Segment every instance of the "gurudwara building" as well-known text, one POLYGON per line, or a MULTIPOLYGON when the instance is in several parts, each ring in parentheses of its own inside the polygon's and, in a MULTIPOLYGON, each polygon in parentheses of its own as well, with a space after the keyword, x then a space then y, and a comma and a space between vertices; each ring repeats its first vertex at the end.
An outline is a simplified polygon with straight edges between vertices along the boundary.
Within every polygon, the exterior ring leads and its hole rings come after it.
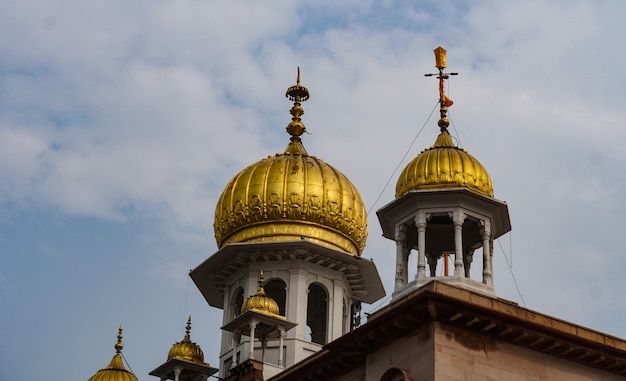
MULTIPOLYGON (((262 159, 242 170, 228 182, 216 205, 214 227, 218 250, 191 271, 190 276, 209 305, 223 310, 221 345, 216 369, 206 363, 201 348, 190 339, 191 319, 183 340, 173 345, 165 362, 149 373, 163 380, 198 381, 212 377, 223 380, 259 381, 336 380, 354 381, 509 380, 623 380, 626 376, 626 341, 528 309, 496 296, 493 279, 493 241, 511 230, 507 204, 495 198, 491 179, 486 169, 467 151, 456 146, 448 132, 447 108, 453 103, 444 93, 446 59, 444 48, 435 49, 440 101, 439 135, 433 145, 423 151, 404 168, 397 181, 395 199, 376 212, 385 237, 395 242, 395 274, 382 274, 395 280, 390 303, 360 323, 360 303, 373 303, 386 296, 375 263, 362 257, 367 235, 367 212, 358 190, 341 171, 306 151, 300 137, 305 131, 302 103, 309 98, 309 90, 298 82, 285 93, 293 103, 287 131, 290 137, 285 152, 262 159), (416 256, 417 268, 409 268, 410 255, 416 256)), ((96 373, 88 381, 138 380, 122 363, 122 326, 110 365, 96 373)))

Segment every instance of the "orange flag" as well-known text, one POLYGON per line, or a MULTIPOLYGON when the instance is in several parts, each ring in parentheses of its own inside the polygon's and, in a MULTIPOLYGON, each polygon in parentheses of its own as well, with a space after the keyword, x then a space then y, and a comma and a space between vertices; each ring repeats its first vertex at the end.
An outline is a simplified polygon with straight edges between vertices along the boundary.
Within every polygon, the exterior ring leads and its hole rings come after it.
POLYGON ((447 107, 449 107, 453 105, 453 101, 447 97, 444 93, 444 81, 442 77, 440 77, 439 80, 439 85, 440 99, 443 104, 447 107))

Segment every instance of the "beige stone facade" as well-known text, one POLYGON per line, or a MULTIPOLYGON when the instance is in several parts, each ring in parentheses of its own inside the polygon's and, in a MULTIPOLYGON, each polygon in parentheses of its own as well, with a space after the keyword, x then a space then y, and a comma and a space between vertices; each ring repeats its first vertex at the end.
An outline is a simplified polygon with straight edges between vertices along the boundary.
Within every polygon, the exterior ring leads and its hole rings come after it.
POLYGON ((626 341, 517 306, 511 302, 486 296, 440 282, 435 281, 382 309, 370 317, 363 326, 326 345, 321 351, 270 379, 274 381, 321 380, 360 381, 530 381, 563 381, 594 380, 609 381, 626 379, 626 341))

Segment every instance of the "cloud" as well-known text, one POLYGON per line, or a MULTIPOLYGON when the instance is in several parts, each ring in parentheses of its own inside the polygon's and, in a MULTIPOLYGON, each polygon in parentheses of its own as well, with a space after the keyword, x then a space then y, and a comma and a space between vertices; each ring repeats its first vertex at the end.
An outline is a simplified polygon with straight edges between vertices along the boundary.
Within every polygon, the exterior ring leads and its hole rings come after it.
MULTIPOLYGON (((177 1, 93 2, 19 0, 0 4, 0 206, 2 229, 0 260, 5 276, 0 284, 11 282, 12 315, 8 319, 17 333, 30 307, 18 301, 40 297, 36 290, 47 289, 50 305, 64 305, 73 317, 50 315, 51 324, 76 326, 71 340, 44 329, 33 335, 47 352, 46 342, 78 346, 80 337, 115 319, 110 339, 104 333, 94 341, 113 344, 119 317, 129 321, 142 335, 127 349, 139 375, 163 359, 141 354, 142 340, 158 348, 155 331, 166 331, 167 319, 183 317, 180 291, 188 270, 213 253, 212 222, 214 206, 227 181, 244 167, 286 148, 290 103, 283 94, 295 81, 297 65, 302 69, 302 83, 312 91, 303 118, 309 134, 302 137, 307 150, 345 173, 360 190, 370 212, 370 237, 364 256, 374 258, 389 294, 392 290, 395 243, 382 238, 374 211, 393 200, 396 177, 391 174, 435 141, 437 112, 430 114, 438 98, 436 80, 422 76, 435 70, 432 50, 439 45, 448 49, 448 70, 460 73, 449 81, 447 91, 456 104, 449 109, 455 137, 491 174, 497 198, 508 201, 513 227, 511 235, 502 238, 508 256, 513 252, 513 269, 528 307, 624 336, 622 327, 607 315, 621 316, 619 274, 626 266, 621 254, 625 185, 622 173, 626 163, 623 101, 626 78, 619 70, 626 58, 622 45, 624 4, 613 2, 426 2, 418 4, 407 1, 363 2, 281 3, 177 1), (71 278, 72 271, 99 275, 93 284, 71 278), (43 260, 50 249, 63 260, 43 260), (140 299, 161 312, 135 306, 140 299)), ((199 296, 192 309, 213 318, 193 320, 209 362, 216 361, 219 311, 210 310, 199 296)), ((520 301, 504 259, 497 253, 495 279, 498 296, 520 301)), ((100 358, 73 370, 75 377, 87 377, 108 362, 109 351, 100 357, 78 352, 74 358, 100 358)), ((8 348, 23 337, 7 337, 8 348)), ((28 355, 28 347, 15 352, 28 355)))

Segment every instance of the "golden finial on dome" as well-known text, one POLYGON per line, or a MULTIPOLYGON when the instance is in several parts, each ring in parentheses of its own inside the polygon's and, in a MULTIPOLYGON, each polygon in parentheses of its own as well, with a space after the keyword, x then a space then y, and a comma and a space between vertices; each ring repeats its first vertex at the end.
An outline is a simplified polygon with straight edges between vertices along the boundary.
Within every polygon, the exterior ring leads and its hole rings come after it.
POLYGON ((122 342, 123 334, 122 335, 123 328, 120 323, 117 339, 117 342, 114 346, 116 353, 111 360, 109 364, 106 368, 101 369, 88 379, 87 381, 137 381, 136 376, 130 371, 125 368, 123 359, 121 353, 123 346, 122 342))
POLYGON ((297 74, 297 81, 296 85, 289 87, 286 92, 286 97, 295 103, 290 110, 290 114, 292 115, 292 122, 289 123, 286 129, 291 136, 291 141, 301 141, 300 137, 306 130, 306 129, 300 118, 304 113, 301 103, 309 99, 310 94, 308 89, 300 84, 300 68, 298 65, 297 74))
POLYGON ((184 337, 181 341, 174 344, 168 353, 168 360, 175 358, 184 360, 189 361, 200 364, 204 364, 204 356, 203 352, 200 347, 196 343, 192 342, 190 337, 191 325, 191 316, 189 316, 187 321, 186 328, 186 332, 184 337))
POLYGON ((241 309, 241 313, 242 313, 248 310, 253 310, 275 316, 282 317, 280 314, 279 307, 275 300, 265 294, 264 289, 265 282, 264 281, 263 271, 260 271, 259 276, 258 286, 258 290, 256 294, 252 296, 245 300, 243 304, 241 309))
POLYGON ((188 320, 186 326, 186 333, 185 338, 188 338, 190 334, 191 326, 191 317, 189 314, 188 320))
POLYGON ((115 347, 117 353, 119 354, 123 348, 122 337, 123 339, 123 327, 120 323, 119 330, 117 337, 117 342, 114 347, 115 347))
POLYGON ((257 295, 265 295, 264 288, 265 283, 264 280, 264 275, 262 269, 259 273, 258 288, 257 295))
POLYGON ((446 132, 449 125, 449 121, 447 118, 447 108, 453 105, 453 101, 444 94, 444 80, 449 78, 449 76, 459 75, 456 73, 444 73, 443 71, 446 67, 446 51, 443 47, 438 47, 434 50, 436 62, 435 68, 436 66, 439 72, 438 74, 425 74, 425 76, 434 76, 436 75, 439 80, 440 109, 440 117, 438 124, 442 132, 446 132))

